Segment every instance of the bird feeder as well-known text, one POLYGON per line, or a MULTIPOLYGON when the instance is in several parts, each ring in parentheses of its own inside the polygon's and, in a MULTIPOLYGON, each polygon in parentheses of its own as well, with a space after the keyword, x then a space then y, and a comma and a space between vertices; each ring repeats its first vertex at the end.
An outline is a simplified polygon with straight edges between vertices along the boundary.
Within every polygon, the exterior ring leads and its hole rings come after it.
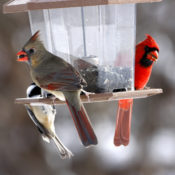
MULTIPOLYGON (((84 102, 90 101, 91 102, 98 101, 115 100, 129 98, 139 98, 162 93, 162 89, 151 89, 136 91, 134 91, 134 67, 135 47, 136 17, 136 3, 151 2, 157 2, 161 0, 49 0, 12 0, 4 5, 4 13, 28 12, 30 21, 31 33, 33 34, 38 30, 40 30, 40 37, 47 49, 54 54, 61 57, 73 65, 81 74, 86 81, 88 85, 85 89, 86 91, 95 92, 88 99, 84 96, 81 97, 84 102), (117 92, 124 89, 128 91, 125 92, 117 92)), ((17 103, 29 103, 28 99, 19 99, 17 103)), ((34 102, 42 102, 43 99, 34 99, 34 102)), ((45 100, 44 103, 51 103, 51 100, 45 100)), ((65 103, 58 100, 56 103, 65 103)))

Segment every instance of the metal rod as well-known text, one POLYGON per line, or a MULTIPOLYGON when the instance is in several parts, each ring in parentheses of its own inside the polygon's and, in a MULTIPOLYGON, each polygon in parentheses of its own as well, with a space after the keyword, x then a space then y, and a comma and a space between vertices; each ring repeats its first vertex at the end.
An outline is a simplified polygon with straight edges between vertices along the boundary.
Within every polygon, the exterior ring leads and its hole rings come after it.
POLYGON ((84 56, 87 56, 87 52, 86 43, 86 36, 85 29, 85 25, 84 16, 85 18, 84 13, 84 7, 81 7, 81 12, 82 26, 83 38, 84 52, 84 56))

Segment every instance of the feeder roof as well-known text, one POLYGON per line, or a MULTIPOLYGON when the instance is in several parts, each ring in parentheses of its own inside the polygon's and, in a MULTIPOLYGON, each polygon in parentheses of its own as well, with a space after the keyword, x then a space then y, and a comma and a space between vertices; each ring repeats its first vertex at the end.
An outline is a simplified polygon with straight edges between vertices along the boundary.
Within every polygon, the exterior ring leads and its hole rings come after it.
POLYGON ((3 12, 5 13, 9 13, 24 12, 30 10, 48 9, 55 8, 61 8, 72 7, 89 6, 102 5, 111 4, 115 4, 134 3, 138 3, 155 2, 159 2, 163 0, 12 0, 4 4, 3 8, 3 12))

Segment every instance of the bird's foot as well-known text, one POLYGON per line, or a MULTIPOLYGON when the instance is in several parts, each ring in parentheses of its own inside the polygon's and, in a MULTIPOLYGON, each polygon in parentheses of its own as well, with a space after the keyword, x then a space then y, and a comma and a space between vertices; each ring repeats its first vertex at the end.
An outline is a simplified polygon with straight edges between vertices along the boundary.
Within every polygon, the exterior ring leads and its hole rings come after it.
POLYGON ((56 97, 55 96, 51 96, 50 99, 52 100, 52 104, 55 109, 55 103, 56 97))
POLYGON ((41 106, 42 112, 47 115, 47 111, 48 112, 45 107, 46 106, 41 106))
POLYGON ((82 89, 81 91, 83 92, 88 99, 88 101, 90 101, 90 97, 89 96, 93 94, 94 94, 96 93, 88 92, 82 89))
POLYGON ((150 87, 146 86, 143 88, 146 90, 150 89, 150 87))

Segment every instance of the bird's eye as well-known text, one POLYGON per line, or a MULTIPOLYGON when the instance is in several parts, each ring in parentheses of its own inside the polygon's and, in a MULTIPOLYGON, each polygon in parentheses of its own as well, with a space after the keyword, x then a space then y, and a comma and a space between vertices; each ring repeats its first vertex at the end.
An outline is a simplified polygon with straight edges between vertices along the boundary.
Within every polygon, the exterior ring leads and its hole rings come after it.
POLYGON ((32 47, 29 51, 29 54, 33 54, 35 51, 34 47, 33 49, 32 47))

